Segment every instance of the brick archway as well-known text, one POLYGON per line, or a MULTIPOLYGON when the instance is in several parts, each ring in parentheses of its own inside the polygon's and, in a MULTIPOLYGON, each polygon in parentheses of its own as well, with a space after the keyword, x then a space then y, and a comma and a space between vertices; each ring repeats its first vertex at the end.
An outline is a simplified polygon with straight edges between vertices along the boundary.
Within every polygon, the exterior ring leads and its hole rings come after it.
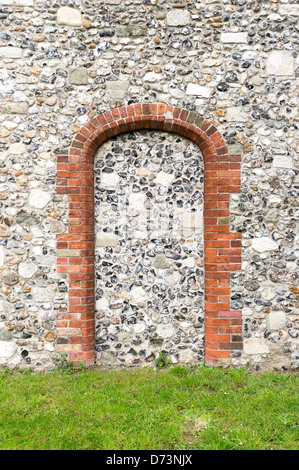
POLYGON ((230 309, 230 272, 241 270, 241 233, 230 232, 229 219, 229 202, 230 194, 240 192, 241 155, 229 155, 223 137, 212 123, 200 117, 197 113, 164 104, 136 104, 117 108, 95 117, 77 133, 67 155, 59 155, 57 159, 57 193, 69 195, 69 221, 68 232, 57 236, 57 271, 69 275, 69 300, 68 311, 59 313, 57 321, 57 353, 67 353, 73 362, 83 361, 88 365, 94 364, 95 356, 95 345, 94 254, 94 157, 98 147, 111 137, 126 132, 141 129, 150 129, 170 132, 181 135, 197 144, 202 153, 204 161, 204 226, 205 310, 205 364, 210 365, 229 364, 232 351, 242 350, 241 329, 241 311, 230 309))

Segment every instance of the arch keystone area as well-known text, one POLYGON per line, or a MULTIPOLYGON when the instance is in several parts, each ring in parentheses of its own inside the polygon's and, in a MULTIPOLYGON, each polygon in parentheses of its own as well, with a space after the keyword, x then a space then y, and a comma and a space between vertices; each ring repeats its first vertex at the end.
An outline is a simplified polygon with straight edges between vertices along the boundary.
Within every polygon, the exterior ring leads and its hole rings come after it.
POLYGON ((57 353, 68 353, 70 360, 74 362, 83 361, 89 366, 95 363, 95 305, 94 252, 95 248, 94 223, 94 158, 97 150, 107 139, 125 132, 147 129, 171 132, 191 140, 199 147, 204 159, 204 256, 205 282, 205 364, 214 366, 230 364, 232 352, 242 351, 242 319, 240 310, 232 310, 230 306, 230 273, 241 269, 241 233, 231 232, 229 222, 229 204, 230 194, 240 192, 241 174, 241 154, 229 154, 223 137, 213 124, 192 111, 159 103, 152 104, 135 104, 110 110, 93 118, 76 134, 67 155, 57 155, 57 193, 69 195, 69 223, 67 233, 57 235, 57 271, 69 275, 69 303, 67 312, 58 312, 57 325, 57 353))

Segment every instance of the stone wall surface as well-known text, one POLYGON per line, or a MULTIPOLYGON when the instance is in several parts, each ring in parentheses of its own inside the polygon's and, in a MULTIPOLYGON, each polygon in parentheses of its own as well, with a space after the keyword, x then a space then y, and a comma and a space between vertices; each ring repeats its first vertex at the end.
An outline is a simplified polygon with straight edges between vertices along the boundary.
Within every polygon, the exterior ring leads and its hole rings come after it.
MULTIPOLYGON (((283 0, 207 0, 188 2, 145 0, 72 1, 0 0, 0 364, 11 367, 52 368, 61 354, 68 354, 69 324, 63 314, 69 310, 69 275, 57 269, 57 259, 79 256, 75 248, 65 251, 63 244, 57 245, 57 235, 68 232, 69 218, 69 197, 57 190, 63 183, 63 175, 57 176, 57 155, 67 155, 77 132, 96 116, 113 109, 134 104, 161 103, 188 110, 211 122, 224 138, 230 154, 242 154, 241 192, 230 193, 229 218, 221 222, 242 237, 242 267, 230 273, 230 311, 242 312, 242 338, 236 337, 235 342, 243 340, 243 348, 234 350, 219 364, 283 370, 297 368, 299 364, 298 131, 298 2, 283 0)), ((113 199, 119 189, 128 190, 135 204, 145 203, 133 189, 133 184, 153 184, 156 204, 167 204, 162 188, 167 184, 173 188, 175 171, 188 171, 188 159, 197 155, 200 164, 196 173, 200 185, 205 175, 200 153, 195 144, 162 132, 134 132, 133 136, 120 136, 107 141, 97 152, 95 164, 96 256, 96 346, 99 364, 114 365, 119 342, 125 365, 137 364, 152 353, 139 345, 149 340, 149 333, 163 340, 163 347, 177 360, 177 344, 192 344, 191 348, 183 348, 182 362, 203 361, 204 338, 203 323, 197 326, 198 316, 204 319, 203 305, 191 296, 176 320, 174 310, 171 322, 161 319, 165 312, 158 311, 149 332, 142 322, 124 326, 115 316, 104 295, 101 277, 110 270, 109 257, 103 267, 103 255, 115 256, 113 274, 119 283, 125 270, 127 254, 138 269, 142 255, 142 242, 134 255, 126 244, 120 246, 116 234, 106 230, 102 199, 108 200, 113 211, 113 199), (112 150, 146 146, 147 133, 151 133, 150 140, 158 153, 160 144, 165 157, 165 138, 174 153, 183 153, 175 146, 189 146, 192 157, 156 163, 156 182, 144 159, 136 166, 133 159, 112 150), (102 172, 100 162, 108 157, 113 171, 102 172), (183 332, 178 340, 180 323, 186 324, 188 342, 184 342, 183 332), (132 331, 139 336, 140 344, 130 344, 132 331), (129 183, 122 174, 135 176, 129 183)), ((204 272, 199 268, 204 254, 200 230, 195 241, 185 248, 193 253, 187 260, 185 270, 196 276, 197 292, 202 292, 204 272), (187 264, 198 263, 197 270, 187 264)), ((179 298, 181 287, 174 283, 174 299, 159 296, 158 292, 147 299, 141 281, 127 295, 135 294, 139 303, 167 301, 162 308, 179 298)), ((179 271, 167 273, 169 258, 157 249, 154 259, 143 262, 156 263, 157 278, 178 275, 179 271)), ((201 212, 204 196, 192 209, 201 212)), ((147 288, 154 289, 155 279, 148 280, 147 288)), ((182 191, 185 198, 189 191, 185 184, 182 191)), ((189 206, 183 214, 188 222, 189 206)), ((107 295, 111 288, 107 285, 103 287, 107 295)), ((223 321, 223 336, 228 332, 223 321)))
POLYGON ((95 159, 96 253, 95 259, 96 269, 96 348, 99 364, 106 362, 116 365, 149 364, 161 349, 169 354, 173 362, 202 362, 204 355, 204 284, 203 251, 203 159, 198 147, 186 139, 170 134, 140 130, 111 139, 101 146, 95 159))

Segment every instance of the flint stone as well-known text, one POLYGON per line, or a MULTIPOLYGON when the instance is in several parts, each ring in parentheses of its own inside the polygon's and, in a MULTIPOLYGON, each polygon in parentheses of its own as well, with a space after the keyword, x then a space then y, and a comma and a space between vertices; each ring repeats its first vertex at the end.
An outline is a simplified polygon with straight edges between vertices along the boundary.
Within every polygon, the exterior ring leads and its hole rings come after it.
POLYGON ((146 25, 142 24, 136 24, 132 25, 128 25, 128 30, 129 36, 137 37, 144 36, 147 34, 147 29, 146 25))
POLYGON ((252 245, 253 249, 261 253, 278 249, 278 245, 274 241, 267 237, 262 237, 258 238, 252 239, 252 245))
POLYGON ((69 76, 69 83, 71 84, 80 85, 84 85, 88 84, 88 74, 86 68, 81 67, 81 68, 74 69, 70 71, 69 76))
POLYGON ((51 290, 46 288, 38 287, 33 287, 32 292, 32 296, 36 302, 50 302, 52 301, 54 296, 54 292, 51 290))
POLYGON ((170 95, 174 97, 174 98, 181 99, 184 97, 184 92, 178 88, 171 88, 170 86, 169 91, 170 95))
POLYGON ((270 287, 266 287, 262 289, 261 294, 262 299, 266 301, 269 301, 276 297, 276 293, 274 289, 270 287))
POLYGON ((0 47, 0 57, 13 58, 17 59, 22 57, 22 49, 17 47, 9 46, 3 46, 5 47, 0 47))
POLYGON ((281 168, 292 169, 293 167, 293 161, 292 157, 288 157, 283 155, 275 155, 273 159, 273 161, 272 166, 275 168, 281 168))
POLYGON ((54 106, 57 102, 57 97, 54 95, 49 97, 45 100, 45 104, 48 106, 54 106))
POLYGON ((29 106, 28 103, 24 102, 15 102, 9 101, 11 102, 0 102, 0 113, 3 114, 27 114, 29 106))
POLYGON ((71 26, 76 27, 81 27, 83 22, 80 11, 74 8, 66 7, 62 7, 58 9, 57 14, 57 23, 61 25, 71 26))
POLYGON ((34 4, 34 0, 0 0, 0 5, 11 5, 14 3, 18 6, 33 6, 34 4))
POLYGON ((172 337, 175 333, 175 331, 174 327, 170 324, 159 324, 157 327, 156 331, 158 336, 163 339, 172 337))
POLYGON ((273 311, 269 313, 267 320, 267 326, 271 331, 274 330, 278 330, 282 329, 286 327, 286 313, 282 311, 273 311))
MULTIPOLYGON (((63 233, 65 229, 65 225, 60 221, 56 220, 52 220, 50 224, 50 228, 53 233, 63 233)), ((30 224, 33 225, 33 224, 34 223, 30 224)))
POLYGON ((32 216, 31 216, 20 215, 16 217, 16 223, 20 225, 35 225, 39 224, 40 220, 39 218, 32 216))
POLYGON ((44 336, 45 340, 45 341, 50 342, 54 342, 56 340, 57 336, 55 332, 51 331, 47 331, 44 336))
POLYGON ((155 183, 158 184, 162 185, 167 186, 171 184, 174 178, 175 177, 171 174, 170 174, 162 171, 157 174, 155 179, 155 183))
POLYGON ((157 269, 167 269, 171 266, 167 263, 165 256, 161 254, 159 254, 154 258, 153 263, 153 267, 157 269))
POLYGON ((114 190, 117 188, 119 182, 119 178, 120 179, 118 174, 114 172, 110 173, 103 173, 102 176, 101 184, 104 188, 114 190))
POLYGON ((151 72, 147 72, 144 77, 144 81, 152 83, 157 82, 161 80, 161 74, 159 73, 151 72))
POLYGON ((242 112, 238 106, 234 107, 227 108, 227 112, 225 118, 227 122, 246 122, 248 119, 248 117, 245 112, 242 112))
POLYGON ((115 29, 116 35, 119 37, 128 37, 129 35, 129 31, 127 26, 125 25, 117 25, 115 29))
POLYGON ((102 366, 114 367, 118 365, 118 361, 117 360, 113 355, 112 353, 106 351, 102 351, 104 352, 101 352, 99 362, 102 366))
POLYGON ((123 99, 128 90, 129 82, 125 81, 109 81, 107 82, 106 83, 106 88, 110 98, 115 99, 123 99))
POLYGON ((250 291, 256 291, 260 286, 258 282, 253 280, 249 280, 251 281, 246 281, 244 284, 245 288, 250 291))
POLYGON ((130 292, 131 297, 132 295, 132 299, 133 303, 140 304, 144 304, 147 300, 148 297, 146 292, 145 291, 142 287, 136 286, 138 287, 133 287, 131 291, 130 292))
POLYGON ((269 353, 269 349, 267 345, 263 339, 261 338, 244 338, 244 353, 247 354, 265 354, 269 353))
POLYGON ((201 211, 197 211, 193 212, 185 212, 181 214, 181 223, 182 227, 192 229, 198 229, 203 227, 203 212, 201 211))
POLYGON ((235 155, 240 154, 240 156, 243 152, 243 148, 241 144, 237 143, 235 144, 229 144, 227 145, 228 153, 231 155, 235 155))
POLYGON ((294 59, 292 53, 288 51, 282 50, 269 51, 266 63, 266 70, 268 74, 279 76, 289 76, 293 75, 294 71, 294 59))
POLYGON ((4 277, 4 283, 9 286, 12 286, 17 284, 19 280, 18 276, 14 273, 12 273, 7 276, 4 277))
POLYGON ((105 310, 109 309, 109 303, 107 299, 108 298, 103 297, 100 299, 96 300, 96 310, 105 310))
POLYGON ((131 193, 129 197, 129 205, 132 207, 137 210, 140 210, 144 208, 144 204, 146 197, 146 195, 142 193, 131 193))
POLYGON ((17 350, 17 346, 14 344, 10 342, 9 343, 5 341, 0 341, 0 360, 3 359, 7 359, 14 355, 15 354, 17 350))
POLYGON ((299 5, 291 4, 283 4, 285 5, 280 5, 279 10, 280 14, 282 15, 295 16, 299 16, 299 5))
POLYGON ((264 219, 265 222, 277 222, 277 221, 279 217, 279 211, 277 209, 273 208, 269 210, 265 216, 264 219))
POLYGON ((0 267, 4 265, 5 254, 4 253, 4 247, 2 246, 0 246, 0 267))
POLYGON ((134 333, 138 334, 142 333, 145 329, 145 324, 143 323, 139 323, 135 325, 134 324, 133 331, 134 329, 134 333))
MULTIPOLYGON (((56 260, 56 257, 54 256, 41 256, 43 257, 39 258, 39 263, 42 265, 47 265, 49 266, 55 264, 56 260)), ((72 250, 75 251, 80 251, 78 250, 72 250)), ((70 251, 72 251, 71 249, 70 251)), ((76 254, 75 256, 77 256, 76 254)))
POLYGON ((211 89, 207 87, 196 84, 190 83, 187 85, 186 94, 188 95, 206 97, 206 98, 210 97, 211 91, 211 89))
POLYGON ((125 331, 120 331, 117 336, 119 342, 121 342, 125 344, 132 340, 133 336, 133 334, 129 332, 125 331))
POLYGON ((243 43, 247 43, 247 34, 246 32, 242 32, 224 33, 225 32, 221 33, 221 37, 220 42, 223 43, 238 43, 236 44, 243 43))
POLYGON ((110 232, 100 232, 96 234, 96 245, 97 247, 116 246, 118 245, 118 237, 114 234, 110 232))
POLYGON ((183 259, 183 263, 184 267, 188 267, 191 268, 195 266, 195 259, 190 257, 191 258, 188 258, 184 260, 183 259))
POLYGON ((37 189, 33 189, 29 197, 29 205, 35 208, 39 209, 43 209, 48 204, 51 199, 51 194, 48 192, 37 189))
POLYGON ((180 363, 184 363, 186 364, 194 362, 194 353, 189 349, 185 349, 181 351, 180 350, 179 357, 180 363))
POLYGON ((191 16, 189 12, 190 11, 179 9, 171 9, 167 14, 167 25, 176 27, 177 26, 184 26, 190 23, 191 16))
POLYGON ((30 278, 36 273, 38 269, 36 265, 34 263, 28 262, 23 262, 19 264, 19 275, 23 278, 29 279, 30 278))
POLYGON ((26 149, 26 146, 24 144, 20 143, 15 143, 9 146, 8 153, 11 154, 16 155, 20 155, 24 153, 26 149))
POLYGON ((5 328, 0 328, 0 341, 9 341, 12 337, 12 335, 10 331, 9 331, 5 328))

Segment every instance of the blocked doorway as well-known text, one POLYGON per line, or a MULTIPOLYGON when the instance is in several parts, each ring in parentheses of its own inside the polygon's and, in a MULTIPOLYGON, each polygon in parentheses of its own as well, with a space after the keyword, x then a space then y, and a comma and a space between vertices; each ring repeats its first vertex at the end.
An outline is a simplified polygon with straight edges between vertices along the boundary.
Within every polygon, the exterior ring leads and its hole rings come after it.
POLYGON ((150 364, 161 355, 166 355, 172 363, 202 363, 204 356, 204 276, 203 201, 203 158, 198 146, 189 140, 177 135, 158 131, 141 130, 111 138, 100 147, 95 156, 95 337, 96 361, 99 365, 120 366, 135 366, 150 364))

